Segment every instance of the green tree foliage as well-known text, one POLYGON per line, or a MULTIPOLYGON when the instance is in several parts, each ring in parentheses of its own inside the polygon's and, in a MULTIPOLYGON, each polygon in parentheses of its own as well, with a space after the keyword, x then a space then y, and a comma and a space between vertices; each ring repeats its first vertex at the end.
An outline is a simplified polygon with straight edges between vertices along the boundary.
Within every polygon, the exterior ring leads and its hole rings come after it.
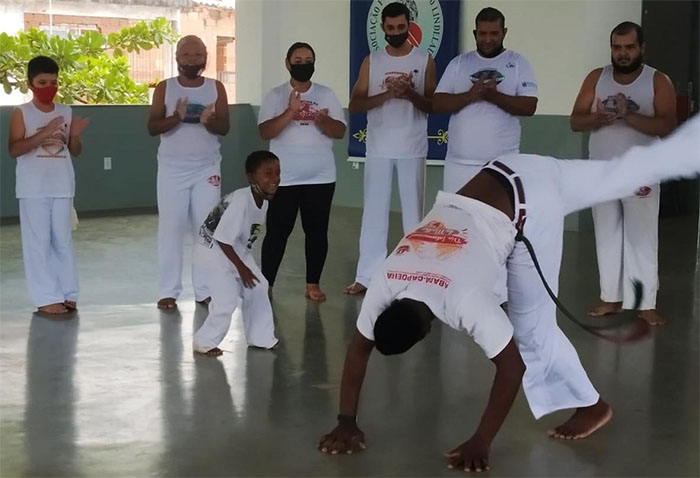
POLYGON ((148 85, 134 82, 130 76, 130 67, 125 52, 138 52, 174 42, 176 38, 167 19, 159 18, 150 22, 141 22, 105 36, 95 31, 88 31, 77 37, 59 38, 33 28, 27 32, 21 32, 14 36, 0 33, 0 83, 8 95, 15 89, 27 93, 26 70, 29 59, 39 55, 49 56, 57 62, 60 68, 57 101, 69 104, 77 102, 87 104, 139 104, 148 102, 148 85))

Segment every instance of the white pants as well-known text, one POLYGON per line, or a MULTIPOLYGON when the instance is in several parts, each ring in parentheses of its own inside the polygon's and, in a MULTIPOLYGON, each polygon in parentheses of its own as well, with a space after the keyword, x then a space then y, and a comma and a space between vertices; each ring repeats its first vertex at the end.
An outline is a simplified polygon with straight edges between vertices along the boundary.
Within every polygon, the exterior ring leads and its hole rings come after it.
MULTIPOLYGON (((671 137, 648 146, 633 148, 619 158, 609 161, 583 160, 558 160, 532 155, 512 155, 501 158, 502 162, 515 171, 522 178, 527 208, 527 219, 523 231, 532 243, 546 279, 553 291, 557 292, 563 240, 563 224, 565 215, 600 203, 630 196, 641 186, 681 176, 693 176, 700 173, 700 121, 696 118, 682 127, 671 137)), ((527 367, 522 385, 535 418, 561 409, 583 407, 595 404, 599 396, 587 376, 572 345, 557 326, 555 305, 548 296, 523 244, 518 242, 507 262, 508 273, 509 317, 514 327, 514 337, 527 367)))
POLYGON ((242 317, 247 343, 252 346, 267 348, 273 347, 278 341, 274 333, 274 327, 273 314, 268 295, 268 283, 255 263, 251 259, 243 261, 260 281, 252 288, 247 288, 243 286, 237 273, 229 267, 215 268, 207 268, 209 290, 211 294, 211 301, 209 305, 209 314, 204 323, 195 333, 193 339, 193 347, 195 351, 204 353, 219 346, 228 332, 234 312, 242 317))
MULTIPOLYGON (((482 169, 482 165, 465 164, 445 159, 443 175, 443 191, 451 193, 456 193, 475 176, 482 169)), ((505 268, 499 273, 499 278, 494 288, 494 293, 498 297, 499 303, 507 302, 508 298, 507 289, 507 273, 505 268)))
POLYGON ((74 252, 71 229, 71 218, 72 198, 67 198, 19 198, 21 236, 25 273, 31 298, 36 307, 57 303, 62 303, 67 300, 77 302, 79 293, 77 269, 74 252))
MULTIPOLYGON (((159 213, 158 232, 159 288, 159 298, 178 298, 182 290, 183 251, 184 235, 189 228, 193 235, 193 245, 195 244, 199 229, 208 215, 220 200, 220 168, 218 163, 210 166, 195 168, 175 168, 161 164, 158 165, 157 188, 158 209, 159 213)), ((192 264, 192 278, 195 300, 201 301, 210 296, 206 282, 206 275, 199 266, 192 264)))
POLYGON ((643 310, 654 309, 656 305, 656 296, 658 288, 658 219, 660 195, 660 185, 657 184, 631 197, 604 203, 593 207, 593 215, 600 280, 601 300, 608 302, 622 302, 623 309, 631 309, 634 305, 634 290, 632 286, 634 278, 640 280, 643 286, 643 299, 639 309, 643 310))
POLYGON ((483 165, 465 164, 445 159, 444 163, 443 180, 443 186, 442 190, 449 193, 456 193, 467 183, 481 170, 483 165))
POLYGON ((392 182, 394 168, 397 173, 402 213, 404 235, 414 229, 423 218, 424 202, 425 158, 403 159, 392 159, 371 157, 366 159, 364 170, 364 189, 362 222, 359 246, 360 254, 355 281, 368 287, 372 276, 387 256, 387 243, 392 182))

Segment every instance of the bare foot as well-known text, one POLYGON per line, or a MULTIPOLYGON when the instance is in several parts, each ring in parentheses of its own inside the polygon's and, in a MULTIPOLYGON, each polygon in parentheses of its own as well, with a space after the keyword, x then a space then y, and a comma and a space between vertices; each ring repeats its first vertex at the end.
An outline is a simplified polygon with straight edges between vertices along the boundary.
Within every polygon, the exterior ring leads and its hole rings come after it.
POLYGON ((589 311, 589 316, 594 317, 602 317, 607 315, 616 314, 622 313, 622 302, 602 302, 601 304, 595 307, 589 311))
POLYGON ((659 325, 663 325, 667 323, 667 319, 659 315, 655 309, 649 309, 647 310, 642 310, 639 314, 639 318, 645 320, 648 324, 657 326, 659 325))
POLYGON ((158 309, 167 310, 173 310, 177 308, 176 299, 174 298, 161 298, 157 303, 157 307, 158 309))
POLYGON ((69 309, 62 303, 55 303, 47 305, 38 307, 38 312, 46 314, 57 315, 69 313, 69 309))
POLYGON ((582 439, 587 437, 607 423, 612 417, 612 410, 610 406, 600 398, 597 403, 588 407, 578 408, 568 421, 552 430, 548 430, 548 435, 553 438, 571 440, 582 439))
POLYGON ((306 289, 305 293, 305 297, 315 302, 323 302, 326 300, 326 296, 324 292, 320 289, 319 284, 306 284, 306 289))
POLYGON ((63 304, 66 309, 68 309, 68 311, 73 311, 77 310, 77 304, 75 301, 66 300, 63 304))
POLYGON ((211 297, 208 297, 200 301, 195 301, 197 304, 205 306, 208 306, 211 301, 211 297))
POLYGON ((364 293, 367 289, 367 287, 362 284, 358 282, 352 282, 354 283, 345 288, 344 293, 350 295, 356 295, 364 293))
POLYGON ((217 347, 216 347, 204 352, 195 351, 195 353, 209 357, 217 357, 223 355, 223 351, 217 347))

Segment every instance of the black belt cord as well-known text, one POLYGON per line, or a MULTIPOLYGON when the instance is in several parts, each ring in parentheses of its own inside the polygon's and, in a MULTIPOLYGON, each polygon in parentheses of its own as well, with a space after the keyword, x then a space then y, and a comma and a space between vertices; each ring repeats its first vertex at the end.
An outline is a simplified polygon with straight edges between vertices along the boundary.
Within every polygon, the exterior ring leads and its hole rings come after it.
MULTIPOLYGON (((515 240, 524 244, 530 255, 534 265, 545 288, 550 297, 556 305, 559 310, 569 319, 577 325, 588 332, 596 335, 595 330, 614 328, 620 327, 619 325, 601 326, 591 326, 577 319, 574 315, 569 312, 552 291, 545 278, 538 261, 533 247, 531 243, 524 235, 520 226, 516 235, 515 240)), ((635 298, 633 310, 637 310, 640 306, 643 294, 643 288, 641 282, 635 279, 633 283, 635 298)))

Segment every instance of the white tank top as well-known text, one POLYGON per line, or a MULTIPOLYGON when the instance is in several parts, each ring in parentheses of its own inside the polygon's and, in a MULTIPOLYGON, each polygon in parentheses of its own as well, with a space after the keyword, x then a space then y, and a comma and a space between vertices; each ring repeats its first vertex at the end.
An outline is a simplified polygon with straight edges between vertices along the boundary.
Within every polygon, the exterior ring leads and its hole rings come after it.
POLYGON ((219 137, 209 131, 198 121, 202 112, 208 105, 216 102, 218 95, 215 81, 206 77, 201 87, 184 87, 178 82, 177 77, 166 79, 165 104, 167 117, 175 113, 175 106, 179 98, 187 98, 187 111, 185 119, 174 128, 166 133, 160 135, 160 143, 158 151, 158 161, 169 166, 180 167, 209 166, 221 161, 219 137))
POLYGON ((62 127, 51 137, 47 139, 38 147, 17 158, 16 173, 16 198, 68 198, 74 196, 75 186, 74 171, 68 146, 70 128, 72 117, 71 107, 56 103, 52 112, 42 112, 31 102, 18 106, 22 113, 25 129, 25 138, 31 137, 46 126, 53 119, 60 116, 64 119, 62 127))
MULTIPOLYGON (((419 110, 408 100, 393 98, 367 112, 367 132, 366 157, 397 158, 401 159, 426 157, 428 151, 427 128, 427 114, 419 110)), ((370 53, 369 83, 368 96, 374 96, 387 90, 387 83, 400 76, 407 75, 411 78, 415 89, 420 95, 425 95, 425 75, 429 53, 414 47, 409 54, 399 57, 391 56, 383 49, 370 53)))
MULTIPOLYGON (((607 111, 617 112, 616 97, 617 93, 623 93, 627 98, 628 111, 646 116, 654 116, 654 79, 655 69, 644 64, 641 74, 629 85, 623 85, 616 82, 613 77, 613 66, 608 64, 603 70, 595 88, 596 99, 600 99, 607 111)), ((656 137, 644 134, 632 128, 623 119, 618 119, 612 124, 591 132, 589 142, 589 158, 594 159, 609 159, 619 155, 636 145, 644 145, 653 141, 656 137)), ((593 113, 596 109, 596 100, 591 108, 593 113)))

